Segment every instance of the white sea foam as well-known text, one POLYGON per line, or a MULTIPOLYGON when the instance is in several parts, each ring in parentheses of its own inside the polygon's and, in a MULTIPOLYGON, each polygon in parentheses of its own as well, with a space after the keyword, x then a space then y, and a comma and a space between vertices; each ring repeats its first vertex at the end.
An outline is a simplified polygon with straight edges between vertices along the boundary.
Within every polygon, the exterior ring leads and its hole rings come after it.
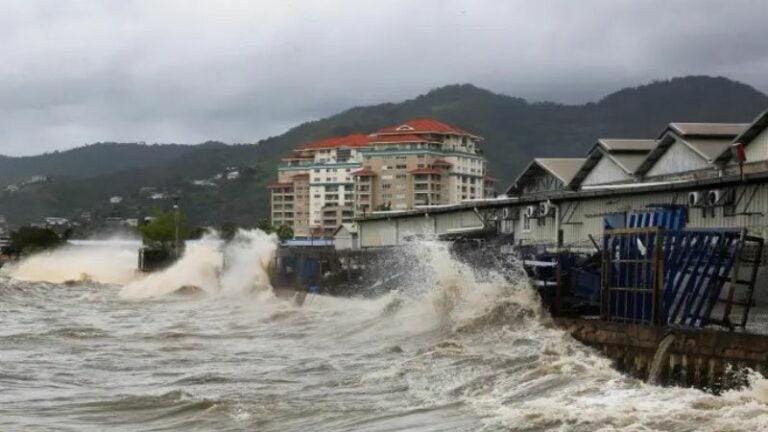
POLYGON ((150 274, 146 277, 126 285, 121 291, 121 295, 126 298, 140 298, 164 296, 185 287, 193 287, 204 291, 209 294, 224 295, 236 295, 261 289, 263 292, 270 288, 267 271, 277 246, 277 240, 275 234, 267 234, 259 230, 238 230, 233 240, 225 243, 220 240, 215 232, 211 232, 199 241, 189 243, 181 259, 167 269, 150 274))
POLYGON ((49 251, 40 252, 24 259, 20 263, 10 264, 5 271, 13 278, 22 280, 58 283, 69 281, 81 281, 86 280, 110 284, 125 284, 142 277, 137 271, 137 259, 138 243, 131 241, 108 240, 104 241, 71 244, 49 251))

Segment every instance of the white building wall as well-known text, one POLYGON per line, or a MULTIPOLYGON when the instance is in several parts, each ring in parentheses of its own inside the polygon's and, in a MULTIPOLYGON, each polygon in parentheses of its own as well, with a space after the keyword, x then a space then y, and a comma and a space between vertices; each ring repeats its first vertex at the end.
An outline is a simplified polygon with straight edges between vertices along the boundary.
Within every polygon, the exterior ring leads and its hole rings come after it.
POLYGON ((651 168, 645 176, 650 177, 661 175, 679 173, 707 168, 709 166, 706 160, 692 150, 685 144, 678 140, 671 146, 651 168))
POLYGON ((745 150, 747 162, 754 162, 768 160, 768 129, 765 129, 746 146, 745 150))
POLYGON ((353 206, 354 200, 353 181, 351 173, 360 168, 362 164, 356 163, 351 164, 349 163, 338 164, 332 163, 325 163, 327 164, 313 166, 310 172, 310 197, 309 201, 310 215, 310 225, 319 225, 322 221, 322 208, 326 206, 330 201, 329 196, 337 195, 338 198, 332 201, 337 203, 342 206, 345 205, 353 206), (349 191, 344 190, 345 185, 349 187, 349 191), (348 201, 345 195, 352 195, 348 201))
POLYGON ((630 180, 633 178, 628 174, 612 160, 608 156, 603 156, 581 183, 583 185, 605 184, 630 180))
POLYGON ((377 220, 375 221, 367 221, 358 225, 358 234, 361 247, 371 247, 392 246, 397 244, 397 232, 395 220, 377 220))
MULTIPOLYGON (((620 196, 611 196, 573 201, 559 201, 561 220, 560 228, 563 232, 564 246, 576 248, 593 248, 588 234, 598 240, 602 237, 604 216, 609 213, 623 212, 629 214, 649 211, 649 205, 668 204, 687 204, 689 191, 676 191, 620 196), (568 207, 576 205, 575 210, 568 207)), ((705 215, 700 207, 688 208, 688 217, 687 228, 746 228, 752 233, 765 238, 768 233, 768 219, 761 214, 768 215, 768 185, 744 185, 735 187, 737 199, 743 192, 745 197, 751 196, 756 189, 753 200, 747 205, 748 199, 742 199, 736 209, 736 216, 725 216, 723 206, 715 207, 713 217, 710 212, 705 215)), ((515 239, 534 244, 556 244, 557 236, 555 229, 554 217, 550 216, 544 225, 538 225, 535 220, 531 220, 531 229, 527 231, 523 229, 524 224, 522 218, 515 225, 515 239)), ((700 192, 707 192, 710 188, 703 188, 700 192)), ((520 211, 524 211, 525 207, 520 207, 520 211)))

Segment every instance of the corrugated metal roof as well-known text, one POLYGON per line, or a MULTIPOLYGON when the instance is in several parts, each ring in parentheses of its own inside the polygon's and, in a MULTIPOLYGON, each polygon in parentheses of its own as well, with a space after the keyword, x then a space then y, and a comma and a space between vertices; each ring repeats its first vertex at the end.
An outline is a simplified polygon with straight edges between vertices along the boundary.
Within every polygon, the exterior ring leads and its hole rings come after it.
POLYGON ((656 140, 650 139, 599 139, 598 142, 605 150, 613 152, 614 151, 648 152, 652 150, 657 144, 656 140))
POLYGON ((657 141, 652 139, 607 139, 603 138, 598 140, 589 152, 587 158, 572 179, 567 185, 571 188, 578 187, 596 165, 603 156, 607 157, 628 174, 633 175, 642 164, 649 152, 657 146, 657 141))
POLYGON ((639 153, 628 153, 612 152, 607 155, 620 166, 627 174, 634 174, 640 166, 645 159, 647 152, 639 153))
MULTIPOLYGON (((751 124, 732 141, 734 143, 738 142, 743 143, 745 147, 767 127, 768 127, 768 109, 759 114, 751 124)), ((730 149, 726 149, 719 157, 723 159, 730 157, 730 149)))
POLYGON ((741 123, 670 123, 660 136, 657 145, 648 155, 638 169, 639 174, 646 174, 652 167, 677 140, 681 141, 709 163, 713 163, 718 160, 725 161, 731 157, 727 151, 728 146, 737 135, 746 130, 749 125, 741 123))
POLYGON ((729 147, 732 142, 731 139, 707 139, 687 138, 682 141, 704 158, 710 163, 714 162, 716 160, 726 151, 730 152, 729 147))
POLYGON ((702 136, 728 136, 732 138, 744 131, 749 125, 744 123, 680 123, 677 122, 669 124, 669 128, 673 130, 677 133, 683 136, 689 136, 693 135, 702 136))
POLYGON ((570 181, 579 170, 586 160, 586 158, 537 158, 533 160, 551 174, 563 182, 563 184, 568 184, 570 181))
POLYGON ((534 176, 538 170, 543 170, 560 180, 564 185, 568 185, 571 180, 581 167, 587 160, 586 158, 535 158, 529 164, 518 176, 512 184, 507 188, 506 193, 509 194, 519 187, 521 182, 530 176, 534 176))

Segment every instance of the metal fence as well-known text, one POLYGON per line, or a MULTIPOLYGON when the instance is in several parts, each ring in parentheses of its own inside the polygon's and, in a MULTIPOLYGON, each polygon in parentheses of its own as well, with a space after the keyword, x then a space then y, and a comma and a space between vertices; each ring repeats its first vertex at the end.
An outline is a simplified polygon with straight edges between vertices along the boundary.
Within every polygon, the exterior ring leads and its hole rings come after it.
POLYGON ((728 230, 667 230, 658 227, 606 230, 603 240, 602 279, 602 301, 601 312, 604 319, 635 324, 658 325, 680 325, 690 327, 700 327, 715 324, 730 328, 745 327, 753 300, 754 287, 763 246, 763 239, 747 236, 744 231, 728 230))

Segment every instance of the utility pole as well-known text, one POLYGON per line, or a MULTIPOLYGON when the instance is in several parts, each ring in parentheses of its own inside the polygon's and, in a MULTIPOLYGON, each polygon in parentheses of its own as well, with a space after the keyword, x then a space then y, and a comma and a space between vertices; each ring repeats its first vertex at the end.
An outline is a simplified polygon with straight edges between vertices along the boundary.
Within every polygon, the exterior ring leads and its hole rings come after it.
POLYGON ((180 229, 179 225, 180 221, 179 206, 179 198, 176 194, 173 198, 174 206, 173 204, 174 214, 175 234, 174 249, 176 259, 180 256, 180 238, 179 240, 180 233, 180 229))

